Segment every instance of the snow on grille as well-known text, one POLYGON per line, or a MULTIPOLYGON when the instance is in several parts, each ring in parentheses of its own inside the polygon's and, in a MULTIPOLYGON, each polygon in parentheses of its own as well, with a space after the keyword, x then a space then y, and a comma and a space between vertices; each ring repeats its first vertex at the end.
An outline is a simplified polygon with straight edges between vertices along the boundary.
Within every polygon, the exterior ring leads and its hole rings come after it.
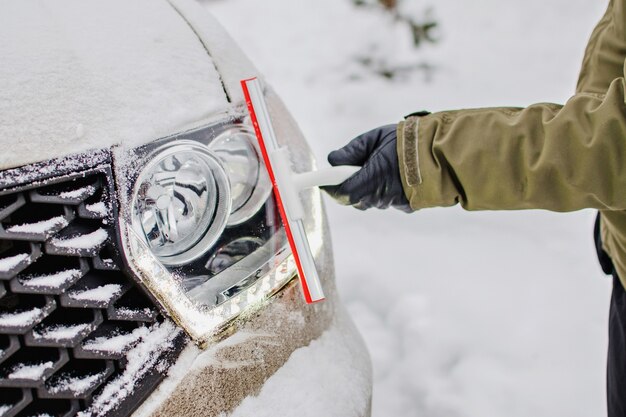
POLYGON ((41 378, 46 370, 53 368, 53 362, 48 361, 48 362, 30 365, 22 364, 17 365, 11 372, 8 376, 9 379, 22 379, 37 380, 41 378))
POLYGON ((22 262, 29 258, 29 254, 20 254, 4 258, 0 258, 0 271, 4 272, 8 272, 22 262))
POLYGON ((71 269, 55 273, 44 275, 25 277, 21 284, 27 287, 59 287, 68 282, 77 278, 81 276, 81 271, 77 269, 71 269))
MULTIPOLYGON (((183 343, 179 330, 159 314, 155 306, 134 281, 121 270, 122 261, 118 249, 114 244, 116 209, 110 168, 98 155, 99 166, 82 166, 86 171, 37 182, 36 168, 25 166, 23 176, 16 170, 0 172, 0 416, 73 415, 86 409, 92 398, 99 398, 99 410, 116 410, 116 415, 129 415, 142 397, 149 395, 162 377, 163 372, 152 372, 155 364, 168 364, 183 343), (37 187, 11 189, 13 179, 18 183, 25 178, 37 187), (109 401, 111 390, 116 391, 114 404, 109 401)), ((40 164, 40 171, 47 176, 50 170, 40 164)), ((77 166, 65 160, 62 166, 77 166)), ((79 156, 81 163, 88 160, 79 156)))
POLYGON ((108 284, 87 290, 74 292, 70 292, 68 295, 71 299, 82 301, 92 301, 107 302, 111 300, 118 295, 119 295, 122 290, 122 286, 117 284, 108 284))
POLYGON ((99 203, 89 204, 85 205, 86 210, 92 213, 96 214, 100 216, 106 216, 106 215, 108 211, 105 203, 103 202, 97 202, 99 203))
POLYGON ((83 249, 93 249, 105 242, 108 237, 108 233, 104 229, 100 228, 90 233, 78 235, 68 238, 52 239, 51 244, 55 246, 77 252, 83 249))
POLYGON ((64 199, 83 199, 91 195, 95 192, 95 187, 90 185, 76 189, 59 193, 57 197, 64 199))
POLYGON ((7 229, 8 232, 19 233, 26 233, 43 234, 47 233, 56 228, 62 228, 68 225, 70 223, 62 216, 58 216, 50 219, 28 224, 15 225, 8 228, 7 229))
POLYGON ((6 312, 0 315, 0 326, 7 327, 28 326, 36 322, 40 317, 43 311, 39 308, 33 308, 33 309, 25 311, 6 312))
POLYGON ((33 333, 35 339, 42 339, 42 338, 59 340, 66 339, 72 339, 85 330, 90 328, 90 324, 79 324, 75 325, 71 325, 63 326, 65 325, 52 326, 45 328, 42 332, 34 330, 33 333))

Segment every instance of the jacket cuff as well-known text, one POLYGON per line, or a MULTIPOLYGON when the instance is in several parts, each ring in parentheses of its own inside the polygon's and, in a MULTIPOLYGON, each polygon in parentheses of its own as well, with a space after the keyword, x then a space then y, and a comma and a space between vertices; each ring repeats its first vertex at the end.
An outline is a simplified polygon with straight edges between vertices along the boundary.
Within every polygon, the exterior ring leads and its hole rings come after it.
POLYGON ((398 142, 397 140, 399 162, 402 180, 405 189, 413 187, 422 183, 421 173, 419 168, 418 139, 418 131, 419 117, 411 117, 399 123, 397 132, 398 142))
POLYGON ((433 141, 437 130, 443 128, 446 123, 442 114, 435 113, 424 116, 412 116, 399 123, 397 135, 398 139, 397 146, 401 179, 405 194, 413 210, 430 207, 449 206, 458 203, 457 192, 445 167, 440 164, 433 152, 433 141))

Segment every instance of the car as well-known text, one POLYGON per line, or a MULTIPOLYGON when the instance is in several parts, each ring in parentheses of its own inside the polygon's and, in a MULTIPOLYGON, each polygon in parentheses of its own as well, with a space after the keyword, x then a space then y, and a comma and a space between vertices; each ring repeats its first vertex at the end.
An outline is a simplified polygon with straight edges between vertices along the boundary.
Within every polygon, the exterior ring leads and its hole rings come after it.
POLYGON ((362 339, 341 304, 335 285, 329 229, 319 189, 302 192, 306 231, 326 296, 324 303, 306 304, 302 297, 295 264, 241 90, 240 79, 259 77, 278 141, 289 148, 295 171, 315 170, 316 162, 306 141, 281 100, 214 18, 192 0, 21 0, 0 4, 0 291, 0 416, 182 416, 255 415, 369 416, 372 388, 370 359, 362 339))

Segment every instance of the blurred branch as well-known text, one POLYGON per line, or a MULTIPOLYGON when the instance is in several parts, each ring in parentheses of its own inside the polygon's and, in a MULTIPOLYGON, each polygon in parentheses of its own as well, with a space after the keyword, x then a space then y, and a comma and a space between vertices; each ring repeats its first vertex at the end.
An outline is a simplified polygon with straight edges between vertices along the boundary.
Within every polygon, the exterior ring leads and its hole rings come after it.
POLYGON ((420 47, 423 42, 436 43, 438 40, 434 34, 439 25, 433 17, 432 8, 428 8, 424 11, 422 19, 418 19, 413 16, 402 12, 399 3, 403 0, 352 0, 353 4, 358 7, 381 8, 386 12, 390 13, 398 21, 408 26, 413 40, 413 44, 416 48, 420 47))
POLYGON ((397 0, 379 0, 379 1, 383 6, 384 7, 389 10, 393 10, 396 9, 397 5, 397 0))
MULTIPOLYGON (((403 80, 409 77, 416 72, 421 72, 425 82, 430 82, 437 67, 426 62, 417 62, 410 64, 395 65, 387 62, 385 60, 362 56, 356 58, 356 61, 370 72, 376 75, 391 81, 403 80)), ((358 75, 353 75, 352 79, 358 79, 358 75)))

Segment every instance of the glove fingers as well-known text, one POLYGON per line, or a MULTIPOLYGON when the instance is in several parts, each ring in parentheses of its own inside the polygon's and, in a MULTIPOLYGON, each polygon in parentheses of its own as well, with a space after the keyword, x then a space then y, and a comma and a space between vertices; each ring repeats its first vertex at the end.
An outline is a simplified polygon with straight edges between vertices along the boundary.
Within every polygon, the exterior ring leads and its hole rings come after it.
POLYGON ((319 187, 330 195, 341 204, 346 205, 352 205, 359 202, 366 191, 364 186, 367 182, 369 173, 366 165, 364 167, 362 168, 341 184, 333 186, 325 186, 319 187))
POLYGON ((366 163, 362 168, 344 182, 338 186, 335 196, 343 204, 352 205, 359 208, 365 206, 363 209, 371 207, 368 201, 368 195, 372 193, 376 179, 372 175, 372 167, 370 164, 366 163))
POLYGON ((395 135, 396 125, 389 125, 381 128, 366 132, 356 137, 343 147, 337 150, 330 152, 328 156, 328 161, 332 166, 343 165, 355 165, 360 166, 364 165, 375 149, 390 135, 395 135))
POLYGON ((341 192, 341 185, 337 185, 333 186, 325 186, 319 187, 328 194, 339 203, 343 205, 350 205, 349 196, 341 192))

